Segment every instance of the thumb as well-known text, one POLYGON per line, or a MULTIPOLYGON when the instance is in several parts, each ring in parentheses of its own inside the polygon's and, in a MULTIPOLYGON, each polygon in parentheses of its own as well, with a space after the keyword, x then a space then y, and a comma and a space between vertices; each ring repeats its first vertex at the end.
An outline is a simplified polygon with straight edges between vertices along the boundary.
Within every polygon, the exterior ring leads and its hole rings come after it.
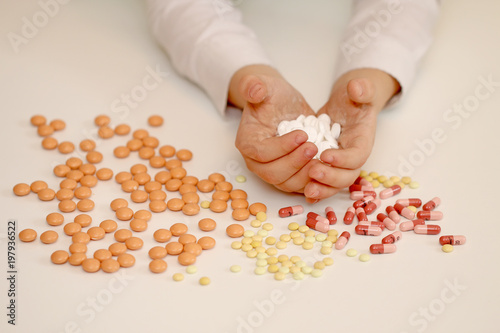
POLYGON ((348 82, 347 87, 347 92, 350 100, 356 103, 363 104, 367 104, 372 103, 375 95, 375 90, 373 84, 369 80, 362 78, 358 79, 353 79, 348 82))
POLYGON ((266 84, 258 77, 254 75, 247 75, 240 81, 239 88, 240 93, 247 102, 253 104, 261 103, 268 95, 268 90, 266 84))

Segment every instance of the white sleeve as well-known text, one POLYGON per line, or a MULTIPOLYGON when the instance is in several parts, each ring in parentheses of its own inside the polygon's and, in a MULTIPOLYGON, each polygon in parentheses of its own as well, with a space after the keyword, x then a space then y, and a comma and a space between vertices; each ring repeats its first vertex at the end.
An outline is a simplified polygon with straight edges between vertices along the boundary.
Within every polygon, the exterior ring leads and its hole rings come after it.
POLYGON ((439 15, 439 0, 355 0, 353 6, 353 12, 340 47, 336 78, 349 71, 360 68, 377 68, 393 76, 400 83, 403 93, 407 90, 413 80, 420 61, 432 42, 433 29, 439 15))
POLYGON ((158 42, 168 54, 174 67, 178 72, 198 85, 206 92, 219 112, 224 113, 227 105, 228 91, 230 80, 235 72, 246 65, 257 64, 271 64, 269 60, 251 29, 243 24, 241 12, 233 6, 226 0, 146 0, 151 27, 153 33, 158 42))

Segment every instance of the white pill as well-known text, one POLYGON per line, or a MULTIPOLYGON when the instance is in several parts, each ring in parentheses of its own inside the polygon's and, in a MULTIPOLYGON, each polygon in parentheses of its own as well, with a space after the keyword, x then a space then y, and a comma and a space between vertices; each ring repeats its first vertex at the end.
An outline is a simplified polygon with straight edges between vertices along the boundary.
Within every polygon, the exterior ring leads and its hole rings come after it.
POLYGON ((290 120, 290 125, 289 125, 291 129, 291 131, 295 130, 296 129, 302 129, 304 126, 301 122, 296 120, 292 120, 291 122, 290 120))
POLYGON ((317 130, 312 127, 305 127, 302 129, 308 136, 308 142, 314 142, 316 140, 317 134, 317 130))
POLYGON ((331 128, 331 133, 334 139, 338 139, 341 133, 341 128, 340 124, 336 123, 334 123, 331 128))
POLYGON ((314 125, 317 120, 315 116, 313 115, 309 115, 311 116, 307 116, 304 121, 304 126, 305 126, 309 127, 314 126, 314 125))
POLYGON ((287 121, 283 121, 279 123, 277 130, 278 135, 281 136, 287 134, 286 129, 287 131, 287 121))
POLYGON ((306 117, 305 115, 300 115, 296 120, 302 124, 304 124, 304 121, 306 117))
POLYGON ((322 114, 317 117, 319 121, 319 122, 323 123, 329 127, 330 127, 331 122, 331 118, 326 114, 322 114))

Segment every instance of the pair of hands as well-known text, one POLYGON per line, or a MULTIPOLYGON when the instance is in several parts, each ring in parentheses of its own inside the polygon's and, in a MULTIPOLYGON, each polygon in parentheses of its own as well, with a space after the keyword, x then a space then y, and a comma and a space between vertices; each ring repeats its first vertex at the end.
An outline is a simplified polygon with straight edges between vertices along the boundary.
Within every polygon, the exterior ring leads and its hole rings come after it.
MULTIPOLYGON (((316 202, 334 195, 342 189, 352 184, 359 174, 359 170, 368 158, 373 147, 376 125, 376 117, 387 101, 395 92, 384 98, 377 96, 374 82, 380 73, 349 73, 341 77, 334 85, 330 98, 317 114, 327 113, 334 122, 341 124, 342 130, 339 140, 340 149, 330 149, 323 152, 319 159, 313 159, 317 152, 317 148, 314 143, 306 142, 308 134, 299 130, 277 137, 276 133, 278 124, 283 120, 292 120, 302 114, 306 116, 315 114, 301 94, 274 70, 267 70, 263 73, 253 74, 243 73, 235 78, 235 84, 230 91, 230 97, 242 106, 243 111, 236 138, 236 146, 244 158, 248 168, 265 181, 286 192, 303 193, 308 202, 316 202)), ((391 80, 381 80, 380 84, 394 84, 390 76, 391 80)), ((399 90, 399 86, 396 81, 397 86, 391 88, 399 90)), ((386 89, 380 90, 387 95, 386 89)))

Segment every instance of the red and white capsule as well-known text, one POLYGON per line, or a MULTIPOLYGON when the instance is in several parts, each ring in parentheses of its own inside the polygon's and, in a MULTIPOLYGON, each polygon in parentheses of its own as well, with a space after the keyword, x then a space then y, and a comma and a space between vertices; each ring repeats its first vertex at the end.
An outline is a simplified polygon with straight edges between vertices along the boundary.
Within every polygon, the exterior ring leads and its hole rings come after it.
POLYGON ((354 191, 350 193, 350 199, 353 200, 358 200, 368 196, 376 197, 376 192, 374 191, 354 191))
POLYGON ((350 233, 346 231, 344 231, 337 240, 335 244, 335 248, 338 250, 339 250, 343 249, 349 240, 350 238, 350 233))
POLYGON ((435 209, 441 202, 441 201, 439 197, 435 197, 423 205, 422 209, 425 211, 430 211, 435 209))
POLYGON ((321 232, 326 233, 329 231, 329 224, 324 223, 317 220, 308 218, 306 221, 306 225, 310 228, 321 232))
POLYGON ((278 213, 280 217, 287 217, 296 215, 301 214, 305 211, 304 210, 303 206, 299 205, 294 205, 296 206, 292 206, 281 208, 278 213))
POLYGON ((399 199, 395 202, 405 206, 413 206, 417 208, 421 206, 422 204, 422 203, 421 199, 415 198, 410 198, 408 199, 399 199))
POLYGON ((410 209, 409 208, 397 203, 394 205, 394 209, 398 212, 398 214, 410 220, 414 218, 415 216, 415 212, 410 209))
POLYGON ((416 220, 406 221, 401 223, 399 227, 402 232, 407 231, 414 230, 415 226, 420 225, 424 225, 425 223, 426 222, 422 219, 414 219, 416 220))
POLYGON ((392 244, 372 244, 369 249, 372 254, 383 254, 392 253, 396 252, 396 245, 392 244))
POLYGON ((359 221, 358 225, 374 226, 379 228, 383 231, 385 228, 385 226, 383 222, 377 221, 359 221))
POLYGON ((357 225, 355 228, 355 230, 356 234, 363 235, 374 236, 378 236, 382 233, 382 229, 378 227, 374 226, 364 225, 357 225))
POLYGON ((447 244, 456 245, 461 245, 465 244, 466 240, 466 237, 462 235, 444 235, 446 236, 441 236, 439 239, 440 244, 443 245, 447 244))
POLYGON ((365 211, 367 215, 371 214, 372 213, 380 206, 381 202, 381 200, 377 198, 373 200, 369 202, 368 202, 364 208, 365 211))
POLYGON ((443 217, 443 213, 439 211, 419 211, 417 214, 417 218, 421 219, 434 221, 439 220, 441 220, 443 217))
POLYGON ((316 220, 323 223, 328 224, 329 224, 329 220, 326 218, 318 214, 313 212, 309 212, 307 215, 307 218, 310 219, 316 220))
POLYGON ((364 208, 367 204, 375 199, 376 198, 372 196, 368 196, 354 202, 353 205, 354 208, 358 208, 360 207, 364 208))
POLYGON ((436 235, 440 233, 441 231, 441 227, 438 225, 427 225, 423 224, 425 225, 418 225, 414 226, 414 232, 418 234, 436 235))
POLYGON ((385 227, 389 230, 395 230, 396 226, 396 223, 386 215, 382 213, 378 213, 380 214, 377 214, 377 220, 383 223, 385 227))
POLYGON ((364 185, 354 184, 349 186, 349 192, 360 191, 373 191, 373 187, 370 183, 370 185, 364 185))
POLYGON ((379 195, 380 199, 386 199, 391 197, 395 195, 400 193, 402 189, 401 186, 397 185, 393 185, 393 186, 388 188, 381 191, 379 195))
POLYGON ((358 221, 368 221, 368 219, 366 213, 363 208, 360 207, 355 210, 355 211, 358 221))
POLYGON ((345 214, 343 219, 344 223, 344 224, 348 225, 352 224, 352 223, 354 219, 355 213, 355 209, 352 207, 348 207, 348 208, 345 214))
POLYGON ((329 206, 325 208, 325 210, 326 216, 328 220, 330 225, 334 225, 337 221, 337 217, 332 207, 329 206))
POLYGON ((396 231, 386 236, 382 239, 382 243, 385 244, 390 244, 394 243, 402 238, 402 234, 400 231, 396 231))

